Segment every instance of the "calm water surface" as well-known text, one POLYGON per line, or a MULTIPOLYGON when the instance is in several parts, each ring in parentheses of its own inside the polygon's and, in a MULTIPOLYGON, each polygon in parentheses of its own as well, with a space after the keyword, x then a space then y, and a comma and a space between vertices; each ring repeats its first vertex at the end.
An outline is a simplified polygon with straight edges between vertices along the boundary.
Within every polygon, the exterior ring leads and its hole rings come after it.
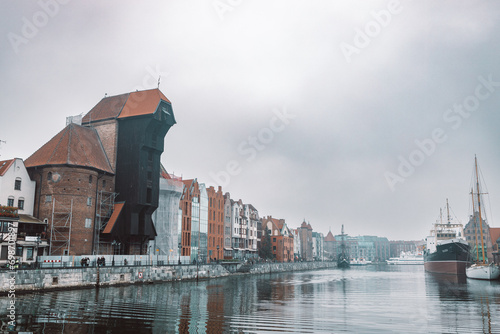
MULTIPOLYGON (((18 295, 16 301, 19 324, 17 330, 41 333, 298 333, 500 333, 500 282, 488 282, 460 279, 453 276, 434 276, 424 272, 423 266, 385 266, 357 267, 345 270, 335 269, 316 271, 231 277, 197 282, 182 282, 102 288, 98 291, 91 289, 18 295)), ((7 299, 2 297, 0 301, 0 313, 5 323, 7 299)))

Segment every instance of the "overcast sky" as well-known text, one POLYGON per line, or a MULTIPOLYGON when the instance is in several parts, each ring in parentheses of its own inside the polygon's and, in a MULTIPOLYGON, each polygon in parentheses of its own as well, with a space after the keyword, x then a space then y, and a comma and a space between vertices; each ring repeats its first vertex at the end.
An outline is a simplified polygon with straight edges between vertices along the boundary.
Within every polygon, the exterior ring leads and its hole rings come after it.
POLYGON ((254 205, 262 216, 283 217, 291 228, 297 228, 305 218, 317 232, 340 234, 341 224, 349 235, 375 235, 407 240, 424 239, 448 197, 455 221, 467 222, 470 212, 470 186, 474 157, 476 153, 488 188, 491 205, 488 217, 492 226, 500 226, 500 3, 496 1, 262 1, 257 0, 153 1, 85 1, 51 0, 29 1, 7 0, 0 2, 0 50, 1 96, 0 147, 0 159, 27 158, 65 126, 65 117, 87 112, 105 96, 156 87, 160 75, 160 90, 171 100, 177 123, 166 136, 162 161, 169 172, 215 186, 219 184, 234 198, 254 205))

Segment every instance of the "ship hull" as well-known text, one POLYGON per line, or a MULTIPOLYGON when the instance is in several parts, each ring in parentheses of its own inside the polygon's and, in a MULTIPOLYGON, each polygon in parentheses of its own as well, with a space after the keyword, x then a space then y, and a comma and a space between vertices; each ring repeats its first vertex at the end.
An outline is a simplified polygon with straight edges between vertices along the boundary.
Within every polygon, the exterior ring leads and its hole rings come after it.
POLYGON ((348 268, 350 267, 350 263, 346 261, 340 261, 337 263, 337 267, 340 268, 348 268))
POLYGON ((466 275, 466 268, 471 264, 470 247, 466 244, 458 242, 450 242, 436 246, 436 251, 432 253, 426 253, 424 256, 424 269, 428 272, 444 274, 461 275, 466 275))

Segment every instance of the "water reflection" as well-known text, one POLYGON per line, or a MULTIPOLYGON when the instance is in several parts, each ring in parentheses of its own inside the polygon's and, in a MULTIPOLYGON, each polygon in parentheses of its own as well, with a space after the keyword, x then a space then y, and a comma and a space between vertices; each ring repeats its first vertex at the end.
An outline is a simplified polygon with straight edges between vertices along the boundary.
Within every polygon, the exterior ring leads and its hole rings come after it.
MULTIPOLYGON (((292 333, 336 333, 340 332, 361 333, 441 333, 445 332, 464 333, 478 332, 489 333, 499 332, 500 305, 500 282, 473 281, 453 276, 438 276, 425 273, 421 267, 399 268, 384 266, 372 266, 347 270, 329 270, 230 277, 198 282, 179 282, 160 284, 114 287, 71 291, 59 291, 19 295, 16 302, 19 324, 18 331, 27 330, 43 333, 268 333, 275 332, 292 333)), ((0 298, 0 312, 5 320, 7 302, 7 298, 0 298)))

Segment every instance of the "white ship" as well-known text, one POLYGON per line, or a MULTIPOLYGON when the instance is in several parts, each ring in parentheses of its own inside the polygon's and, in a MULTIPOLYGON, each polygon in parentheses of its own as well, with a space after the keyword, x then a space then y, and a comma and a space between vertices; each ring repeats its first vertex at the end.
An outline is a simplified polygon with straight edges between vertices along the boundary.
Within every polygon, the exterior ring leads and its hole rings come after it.
POLYGON ((391 258, 387 260, 387 264, 396 265, 423 265, 424 263, 423 253, 403 252, 401 252, 401 253, 400 257, 396 258, 391 258))

